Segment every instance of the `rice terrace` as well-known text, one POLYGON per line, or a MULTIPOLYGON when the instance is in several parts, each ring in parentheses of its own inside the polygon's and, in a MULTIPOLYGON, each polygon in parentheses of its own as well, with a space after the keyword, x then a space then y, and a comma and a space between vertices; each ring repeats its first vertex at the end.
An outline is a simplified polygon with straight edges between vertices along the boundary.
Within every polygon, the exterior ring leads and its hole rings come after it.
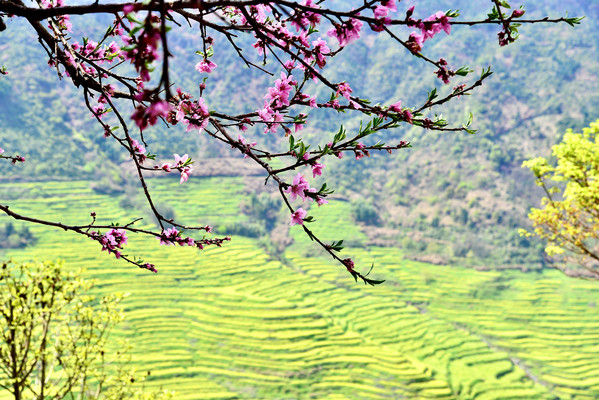
MULTIPOLYGON (((131 293, 124 301, 125 321, 116 327, 112 339, 127 338, 132 346, 133 363, 138 371, 152 371, 145 385, 175 390, 177 399, 294 398, 361 399, 394 398, 435 399, 467 398, 486 399, 508 398, 535 399, 571 398, 590 399, 599 397, 598 297, 599 290, 593 282, 573 280, 553 270, 531 273, 516 271, 477 271, 457 266, 428 265, 403 259, 401 250, 372 247, 351 249, 367 261, 377 255, 379 272, 387 278, 389 284, 372 288, 354 285, 329 259, 304 256, 300 250, 286 251, 278 261, 268 256, 256 240, 238 236, 224 247, 207 249, 204 253, 177 248, 151 254, 165 266, 158 275, 138 274, 137 270, 115 264, 97 250, 94 242, 72 235, 69 252, 64 252, 64 236, 57 236, 54 230, 31 226, 39 242, 23 251, 4 250, 1 258, 28 259, 63 259, 70 269, 85 268, 85 277, 97 280, 99 294, 118 291, 131 293)), ((89 206, 99 214, 115 208, 116 199, 92 192, 89 182, 46 182, 42 188, 38 183, 4 184, 5 192, 19 197, 18 209, 40 216, 57 215, 66 220, 84 215, 89 206)), ((182 216, 209 207, 224 222, 238 219, 243 184, 240 178, 203 178, 191 183, 186 201, 177 203, 176 214, 182 216)), ((167 185, 160 181, 150 181, 159 199, 165 201, 180 194, 166 190, 167 185)), ((322 217, 334 219, 348 211, 340 201, 322 217)), ((154 251, 153 243, 135 243, 149 253, 154 251)), ((351 229, 327 224, 335 229, 351 229)))

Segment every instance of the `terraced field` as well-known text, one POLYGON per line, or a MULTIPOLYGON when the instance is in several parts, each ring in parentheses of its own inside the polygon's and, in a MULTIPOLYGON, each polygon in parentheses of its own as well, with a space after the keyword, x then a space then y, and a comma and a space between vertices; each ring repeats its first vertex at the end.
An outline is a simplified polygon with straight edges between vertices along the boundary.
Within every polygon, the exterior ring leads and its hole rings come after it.
MULTIPOLYGON (((306 256, 306 240, 292 230, 296 243, 278 261, 266 254, 255 240, 239 236, 222 248, 209 248, 200 254, 192 249, 159 247, 154 240, 131 240, 130 254, 143 254, 160 268, 157 275, 134 269, 101 252, 93 241, 39 227, 29 226, 40 239, 34 248, 1 252, 0 258, 31 259, 64 259, 69 268, 86 268, 85 276, 98 279, 97 292, 130 292, 124 303, 127 320, 114 332, 113 339, 128 338, 133 346, 134 363, 139 371, 152 370, 146 386, 176 390, 176 399, 303 399, 599 399, 599 312, 596 306, 599 284, 569 279, 552 270, 534 275, 511 271, 484 272, 456 267, 435 266, 403 260, 401 250, 390 248, 354 248, 346 250, 361 266, 376 262, 375 273, 388 281, 375 288, 354 283, 343 268, 324 258, 306 256)), ((87 182, 49 182, 41 184, 3 184, 0 200, 19 197, 13 208, 39 217, 56 216, 68 223, 83 222, 92 209, 101 219, 110 213, 124 219, 131 212, 120 208, 118 200, 92 193, 87 182)), ((237 221, 243 181, 234 179, 192 179, 184 192, 171 181, 151 181, 162 202, 175 200, 175 212, 185 221, 237 221)), ((349 204, 341 202, 311 211, 322 224, 314 229, 329 240, 347 238, 358 244, 365 236, 349 222, 349 204)))

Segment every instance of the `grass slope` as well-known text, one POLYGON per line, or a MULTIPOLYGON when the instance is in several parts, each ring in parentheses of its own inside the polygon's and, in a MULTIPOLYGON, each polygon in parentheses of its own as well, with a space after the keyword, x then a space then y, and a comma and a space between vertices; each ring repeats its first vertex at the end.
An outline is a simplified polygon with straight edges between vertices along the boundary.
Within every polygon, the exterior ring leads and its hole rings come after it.
MULTIPOLYGON (((126 319, 114 333, 113 339, 130 339, 135 366, 141 371, 152 370, 145 385, 176 390, 176 399, 297 398, 340 399, 549 399, 560 398, 591 399, 599 397, 599 313, 595 305, 599 289, 595 283, 568 279, 552 270, 533 274, 514 271, 485 271, 431 265, 404 260, 398 248, 354 248, 346 250, 361 267, 376 263, 375 273, 388 281, 375 288, 355 284, 341 267, 320 256, 308 257, 310 242, 298 235, 300 228, 290 230, 296 244, 276 261, 263 251, 256 240, 238 237, 222 248, 209 248, 200 253, 191 249, 160 247, 155 240, 130 240, 129 253, 143 255, 160 268, 157 275, 134 269, 100 252, 97 242, 38 226, 29 227, 40 238, 34 248, 0 252, 0 259, 64 259, 68 268, 86 268, 85 276, 97 279, 97 293, 130 292, 124 303, 126 319)), ((47 182, 3 185, 2 199, 14 198, 13 209, 40 217, 56 218, 68 223, 84 223, 89 212, 94 210, 102 223, 103 215, 117 215, 126 221, 133 213, 121 208, 118 199, 93 194, 87 182, 47 182)), ((240 179, 194 179, 183 189, 169 181, 150 181, 160 203, 171 201, 179 218, 187 223, 211 221, 225 223, 237 221, 243 185, 240 179)), ((315 229, 327 240, 347 238, 358 244, 366 236, 347 222, 348 203, 338 202, 310 212, 322 223, 315 229)), ((2 216, 0 225, 9 220, 2 216)))

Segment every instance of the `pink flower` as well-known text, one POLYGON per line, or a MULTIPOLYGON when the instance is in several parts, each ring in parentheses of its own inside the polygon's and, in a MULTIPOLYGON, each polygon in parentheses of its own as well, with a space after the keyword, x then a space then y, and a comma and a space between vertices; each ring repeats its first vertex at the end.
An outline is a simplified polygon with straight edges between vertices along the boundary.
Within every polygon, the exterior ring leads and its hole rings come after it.
POLYGON ((143 163, 146 159, 147 158, 145 154, 146 150, 144 147, 135 140, 132 139, 131 141, 133 153, 138 159, 140 163, 143 163))
POLYGON ((433 37, 442 30, 446 32, 449 36, 451 29, 451 24, 449 23, 450 17, 447 17, 445 13, 441 11, 439 11, 427 18, 419 24, 422 33, 423 41, 433 37))
POLYGON ((319 68, 323 69, 326 64, 326 60, 325 55, 330 54, 330 49, 327 44, 323 39, 319 38, 317 40, 312 42, 313 48, 314 46, 313 53, 316 58, 316 62, 319 68))
POLYGON ((209 122, 210 113, 206 104, 205 103, 203 98, 200 98, 196 101, 191 101, 191 96, 185 93, 181 92, 179 96, 182 99, 176 107, 175 119, 183 124, 187 125, 186 132, 188 132, 197 128, 200 134, 209 122))
POLYGON ((114 254, 117 259, 121 257, 121 253, 116 249, 122 249, 122 246, 127 244, 127 237, 124 230, 116 229, 113 228, 103 235, 96 236, 97 234, 96 232, 92 232, 93 238, 99 242, 102 246, 102 251, 106 251, 111 254, 114 254))
POLYGON ((136 11, 136 9, 135 5, 131 4, 128 4, 123 7, 123 12, 126 14, 132 13, 132 12, 136 11))
POLYGON ((112 41, 108 47, 110 54, 115 55, 119 55, 120 53, 120 48, 116 42, 112 41))
POLYGON ((296 225, 303 225, 303 219, 307 216, 307 212, 301 208, 298 208, 295 212, 291 214, 291 219, 290 226, 296 225))
POLYGON ((111 230, 106 233, 105 236, 107 238, 109 245, 117 247, 122 248, 122 246, 127 244, 127 237, 124 230, 111 229, 111 230))
POLYGON ((170 105, 164 100, 158 100, 153 103, 148 107, 144 107, 140 104, 136 109, 136 110, 131 117, 135 122, 138 127, 142 130, 148 126, 155 125, 159 117, 165 118, 170 110, 170 105))
MULTIPOLYGON (((313 28, 320 23, 321 15, 317 13, 302 10, 302 11, 293 16, 291 23, 298 31, 305 30, 309 26, 313 28)), ((306 0, 301 4, 315 9, 321 8, 318 4, 315 4, 312 0, 306 0)))
POLYGON ((257 143, 255 142, 247 143, 245 138, 241 135, 239 133, 238 138, 238 140, 243 147, 245 147, 245 151, 244 158, 248 158, 249 157, 248 154, 250 152, 250 148, 255 147, 257 143))
POLYGON ((375 23, 370 23, 370 26, 372 30, 376 32, 380 32, 384 31, 385 27, 386 26, 390 25, 392 23, 392 19, 386 16, 383 17, 379 19, 377 19, 375 23))
MULTIPOLYGON (((266 13, 271 11, 270 6, 266 5, 259 4, 257 5, 253 5, 249 6, 249 12, 258 23, 261 24, 265 22, 267 18, 266 13)), ((242 25, 245 25, 247 22, 244 16, 242 16, 240 21, 242 25)))
POLYGON ((146 149, 140 144, 136 140, 132 140, 131 142, 133 151, 140 154, 144 154, 146 151, 146 149))
POLYGON ((366 150, 365 149, 366 146, 364 144, 360 143, 358 143, 355 147, 354 153, 355 151, 355 157, 357 161, 365 156, 369 156, 369 152, 366 150))
POLYGON ((186 154, 180 157, 178 154, 174 154, 175 159, 175 163, 173 165, 165 164, 163 165, 162 169, 168 172, 170 172, 171 167, 179 170, 181 175, 180 180, 180 185, 188 180, 189 176, 193 170, 193 167, 189 164, 186 165, 190 157, 186 154))
POLYGON ((322 169, 326 166, 323 164, 317 163, 313 165, 312 166, 313 178, 315 178, 317 176, 321 176, 322 174, 322 169))
POLYGON ((340 94, 344 97, 349 100, 350 98, 350 94, 352 93, 352 89, 351 88, 345 81, 337 85, 336 95, 340 94))
POLYGON ((186 154, 182 155, 184 156, 179 156, 178 154, 174 154, 175 160, 175 167, 179 167, 183 165, 189 158, 190 157, 186 154))
POLYGON ((358 160, 364 157, 364 156, 368 156, 369 158, 369 154, 368 150, 364 149, 367 147, 362 143, 359 143, 355 146, 355 150, 354 151, 356 155, 356 160, 358 160))
POLYGON ((98 104, 97 106, 93 106, 92 109, 94 114, 97 118, 101 119, 104 113, 105 113, 105 109, 103 105, 104 104, 98 104))
POLYGON ((382 2, 381 0, 381 5, 388 8, 391 11, 397 11, 397 7, 395 3, 395 0, 383 0, 382 2))
POLYGON ((375 8, 374 13, 374 17, 377 19, 379 19, 388 15, 390 11, 390 9, 389 8, 382 5, 379 5, 375 8))
POLYGON ((342 260, 343 263, 346 267, 348 271, 353 272, 354 270, 354 262, 349 258, 347 259, 342 260))
POLYGON ((299 196, 303 200, 307 199, 306 198, 305 192, 310 190, 309 183, 305 180, 304 176, 299 173, 294 179, 291 186, 288 187, 285 192, 290 194, 290 200, 293 201, 299 196))
POLYGON ((115 27, 112 33, 113 36, 120 36, 124 34, 125 33, 123 27, 119 25, 120 26, 115 27))
POLYGON ((435 72, 438 78, 442 80, 445 84, 449 84, 450 82, 450 77, 454 76, 455 75, 454 71, 451 70, 447 68, 447 61, 442 58, 441 58, 437 64, 441 67, 435 72))
POLYGON ((265 107, 267 108, 259 109, 257 112, 259 117, 264 121, 270 121, 272 118, 271 114, 273 113, 272 109, 269 107, 265 107))
POLYGON ((156 238, 160 241, 160 245, 175 245, 175 241, 176 239, 179 235, 179 231, 174 227, 162 231, 161 237, 156 238))
POLYGON ((142 265, 141 264, 140 268, 146 269, 152 272, 157 273, 158 271, 156 269, 154 264, 146 263, 142 265))
POLYGON ((340 24, 336 24, 331 28, 327 31, 327 35, 331 37, 335 37, 338 41, 341 48, 352 42, 356 40, 360 37, 360 30, 363 24, 360 20, 354 19, 352 18, 340 24))
POLYGON ((264 43, 262 40, 258 40, 257 42, 252 45, 257 51, 260 56, 262 56, 265 54, 265 50, 266 48, 264 43))
POLYGON ((4 149, 0 148, 0 154, 3 154, 4 153, 4 149))
POLYGON ((422 49, 424 40, 423 36, 422 36, 415 32, 412 32, 409 37, 409 38, 406 42, 406 44, 411 52, 415 54, 420 52, 422 49))
POLYGON ((284 68, 289 71, 293 70, 295 68, 295 64, 293 60, 287 60, 284 64, 284 68))
POLYGON ((399 101, 389 106, 389 111, 400 112, 402 111, 401 105, 401 101, 399 101))
POLYGON ((524 15, 525 11, 521 9, 517 9, 512 12, 512 17, 514 18, 518 18, 524 15))
POLYGON ((279 107, 289 105, 289 100, 290 94, 294 86, 298 83, 293 80, 293 75, 287 76, 285 72, 281 72, 281 78, 276 80, 274 87, 269 88, 268 94, 264 96, 265 102, 265 109, 273 107, 279 107))
POLYGON ((150 124, 154 125, 157 118, 160 117, 166 117, 170 110, 170 106, 166 100, 160 100, 153 103, 148 107, 147 111, 148 117, 150 121, 150 124))
POLYGON ((188 166, 187 167, 181 168, 180 184, 181 184, 187 181, 191 172, 192 172, 193 168, 194 167, 188 166))
POLYGON ((209 60, 203 60, 201 61, 195 65, 195 69, 201 73, 211 73, 213 69, 217 67, 217 65, 213 62, 209 60))
POLYGON ((388 110, 393 112, 397 112, 401 118, 402 117, 407 123, 412 123, 412 120, 413 116, 410 110, 406 109, 402 111, 401 102, 402 101, 398 101, 398 102, 391 105, 388 110))

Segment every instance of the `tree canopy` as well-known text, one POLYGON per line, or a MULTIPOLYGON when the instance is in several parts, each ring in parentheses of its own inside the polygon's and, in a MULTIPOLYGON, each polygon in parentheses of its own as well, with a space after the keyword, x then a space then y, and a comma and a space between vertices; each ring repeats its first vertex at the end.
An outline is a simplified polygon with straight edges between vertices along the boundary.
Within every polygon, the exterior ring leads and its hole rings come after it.
POLYGON ((123 318, 118 306, 123 295, 115 294, 101 298, 89 294, 94 283, 82 279, 78 274, 64 272, 60 263, 48 262, 16 263, 9 261, 0 263, 0 387, 9 392, 15 400, 30 399, 51 399, 76 398, 113 400, 126 398, 151 400, 164 399, 170 394, 161 391, 145 393, 135 382, 132 371, 128 370, 126 345, 115 353, 108 349, 107 339, 111 330, 123 318))
MULTIPOLYGON (((252 2, 236 1, 170 2, 159 0, 141 3, 115 3, 66 6, 61 0, 44 0, 30 7, 19 0, 2 0, 0 4, 0 18, 24 18, 32 26, 48 56, 48 63, 60 78, 68 79, 83 92, 85 106, 99 125, 100 134, 116 143, 131 159, 133 173, 139 181, 148 206, 158 223, 158 230, 140 228, 136 217, 127 223, 97 223, 97 215, 92 210, 89 223, 76 225, 42 220, 17 212, 0 203, 0 210, 13 218, 52 226, 86 236, 100 244, 102 250, 136 266, 156 272, 154 264, 125 252, 129 234, 154 236, 161 245, 191 246, 200 249, 210 245, 222 245, 229 237, 206 237, 213 229, 209 226, 187 225, 162 214, 156 206, 146 183, 146 175, 153 173, 178 173, 182 185, 193 175, 194 161, 186 154, 153 154, 152 130, 159 124, 182 127, 191 134, 200 134, 227 145, 263 170, 266 182, 275 185, 288 212, 289 226, 297 225, 355 278, 369 284, 382 283, 355 268, 352 258, 341 256, 343 237, 328 243, 317 237, 307 225, 315 220, 307 211, 309 203, 323 206, 334 189, 322 180, 326 173, 325 160, 350 155, 359 160, 376 152, 391 152, 409 147, 410 143, 402 139, 387 145, 383 132, 405 126, 414 126, 433 131, 474 133, 471 114, 463 121, 443 117, 437 110, 443 105, 475 91, 492 73, 490 66, 480 66, 476 72, 468 66, 454 67, 449 59, 428 57, 424 49, 439 35, 450 35, 454 26, 492 25, 498 27, 499 46, 509 45, 518 38, 520 25, 530 23, 580 23, 580 18, 569 17, 526 19, 523 7, 512 9, 507 1, 492 0, 487 15, 479 19, 461 20, 457 10, 420 14, 414 5, 400 11, 401 4, 391 0, 341 5, 324 2, 252 2), (408 106, 399 97, 386 105, 372 102, 357 93, 355 83, 349 79, 327 77, 327 67, 335 57, 364 36, 366 30, 388 37, 409 56, 414 56, 448 87, 444 90, 430 89, 427 98, 419 104, 408 106), (258 104, 244 104, 241 111, 212 109, 204 92, 211 84, 211 74, 220 67, 213 61, 221 46, 231 45, 238 56, 236 62, 263 74, 272 83, 258 104), (198 33, 199 41, 196 65, 198 89, 175 87, 171 72, 172 54, 169 45, 185 24, 198 33), (355 115, 361 120, 355 128, 340 126, 315 139, 304 136, 305 129, 318 113, 355 115), (85 33, 81 41, 73 39, 71 16, 78 15, 89 17, 96 14, 115 16, 104 32, 95 38, 85 33)), ((16 164, 27 160, 9 150, 0 157, 16 164)), ((10 68, 2 67, 3 78, 10 77, 10 68)), ((0 28, 10 28, 4 21, 0 28)))
POLYGON ((561 142, 552 148, 552 158, 538 157, 524 162, 523 166, 529 168, 535 175, 537 184, 542 187, 546 195, 542 200, 542 208, 533 208, 529 216, 533 224, 534 229, 532 233, 522 232, 526 235, 536 235, 547 242, 546 249, 547 254, 556 258, 559 267, 569 274, 581 274, 580 267, 584 268, 582 275, 599 279, 599 119, 579 134, 569 130, 565 133, 561 142))

